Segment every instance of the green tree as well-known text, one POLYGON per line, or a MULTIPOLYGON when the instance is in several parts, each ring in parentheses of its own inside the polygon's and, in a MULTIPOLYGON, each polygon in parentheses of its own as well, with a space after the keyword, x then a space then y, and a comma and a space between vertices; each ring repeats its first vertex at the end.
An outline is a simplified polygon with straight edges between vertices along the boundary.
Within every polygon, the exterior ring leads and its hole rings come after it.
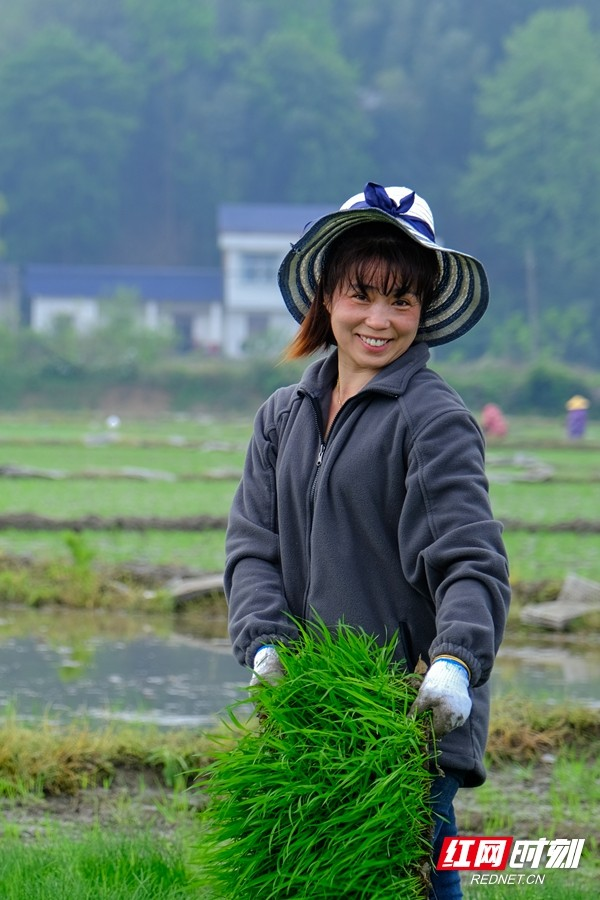
POLYGON ((246 152, 242 158, 247 160, 244 190, 246 197, 254 200, 302 202, 309 198, 314 202, 341 202, 366 179, 360 177, 367 169, 366 145, 369 134, 368 121, 356 103, 356 79, 352 67, 337 53, 327 53, 306 35, 282 32, 268 35, 250 56, 237 75, 246 88, 239 151, 245 143, 246 152))
POLYGON ((373 126, 369 150, 376 179, 388 184, 408 184, 426 196, 436 210, 443 206, 457 166, 464 157, 470 144, 472 109, 478 80, 484 71, 489 55, 487 42, 475 33, 464 14, 465 0, 385 0, 369 4, 356 0, 338 0, 340 41, 345 56, 355 61, 359 74, 359 101, 373 126))
POLYGON ((366 150, 370 124, 356 102, 357 84, 354 70, 331 46, 331 28, 320 41, 311 36, 311 27, 293 32, 270 29, 254 45, 242 44, 237 36, 224 42, 210 72, 204 72, 204 82, 188 83, 188 127, 179 148, 178 177, 187 203, 189 220, 196 222, 196 233, 204 235, 207 244, 214 233, 216 206, 224 201, 330 203, 335 207, 372 175, 366 150), (210 232, 206 231, 208 211, 210 232))
POLYGON ((585 301, 594 294, 596 277, 595 247, 600 227, 600 45, 597 34, 591 31, 588 17, 580 8, 553 12, 539 12, 506 41, 506 55, 493 74, 483 81, 479 105, 483 131, 484 149, 470 158, 468 170, 461 184, 461 202, 469 207, 497 244, 506 248, 515 263, 529 274, 528 296, 544 304, 585 301))
POLYGON ((8 255, 13 260, 89 261, 100 258, 111 243, 119 207, 119 176, 135 121, 138 98, 138 90, 124 63, 105 47, 82 40, 66 28, 52 27, 33 35, 25 46, 5 56, 0 67, 0 127, 3 137, 0 147, 0 185, 4 188, 8 209, 5 226, 8 255))
MULTIPOLYGON (((138 261, 174 264, 198 260, 199 245, 189 213, 187 192, 190 186, 182 170, 187 164, 182 148, 189 143, 191 130, 195 127, 193 112, 197 102, 196 91, 202 97, 209 85, 209 76, 218 53, 215 37, 215 2, 208 0, 124 0, 124 25, 128 38, 127 54, 143 94, 140 121, 131 145, 123 188, 125 227, 122 232, 121 255, 129 256, 133 253, 138 261)), ((201 170, 194 168, 199 177, 191 186, 196 204, 206 188, 201 170)), ((204 160, 217 151, 212 145, 203 142, 200 155, 204 160)), ((211 237, 214 244, 214 210, 205 212, 210 219, 211 237)))

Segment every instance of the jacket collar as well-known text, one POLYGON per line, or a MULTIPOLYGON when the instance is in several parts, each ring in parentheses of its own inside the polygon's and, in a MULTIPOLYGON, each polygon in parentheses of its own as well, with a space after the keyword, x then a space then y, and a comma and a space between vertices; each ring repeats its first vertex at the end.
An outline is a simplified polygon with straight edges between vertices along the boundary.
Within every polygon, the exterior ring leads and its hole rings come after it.
MULTIPOLYGON (((420 342, 414 344, 396 360, 376 374, 360 393, 372 391, 396 395, 403 394, 412 376, 418 371, 425 368, 430 357, 429 349, 425 343, 420 342)), ((338 352, 336 348, 327 357, 319 359, 307 368, 298 387, 300 392, 319 397, 331 390, 337 379, 338 373, 338 352)))

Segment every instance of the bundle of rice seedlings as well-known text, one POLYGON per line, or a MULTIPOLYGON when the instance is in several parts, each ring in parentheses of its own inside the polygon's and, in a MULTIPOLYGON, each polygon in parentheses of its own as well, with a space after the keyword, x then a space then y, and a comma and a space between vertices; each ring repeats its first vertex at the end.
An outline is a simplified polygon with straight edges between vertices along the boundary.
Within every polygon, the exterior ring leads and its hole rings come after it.
POLYGON ((229 900, 281 900, 285 898, 382 898, 421 898, 427 895, 427 877, 432 821, 428 800, 432 773, 429 717, 412 718, 408 714, 419 684, 418 676, 408 675, 393 660, 395 643, 380 647, 365 634, 340 625, 332 634, 320 624, 302 628, 299 642, 278 648, 287 675, 275 684, 261 684, 249 690, 260 716, 244 723, 234 707, 229 709, 231 728, 239 730, 239 739, 217 753, 207 772, 209 799, 198 856, 203 889, 212 888, 212 896, 229 900))

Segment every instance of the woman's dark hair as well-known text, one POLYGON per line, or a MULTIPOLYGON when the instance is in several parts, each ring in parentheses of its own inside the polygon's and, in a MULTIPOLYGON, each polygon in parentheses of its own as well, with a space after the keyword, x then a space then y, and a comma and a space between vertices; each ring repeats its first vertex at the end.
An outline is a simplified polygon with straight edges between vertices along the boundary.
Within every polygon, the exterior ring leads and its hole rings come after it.
POLYGON ((434 251, 420 245, 395 226, 384 223, 363 223, 353 227, 332 241, 324 256, 321 276, 313 301, 305 318, 285 354, 285 359, 294 359, 306 356, 335 344, 326 302, 338 286, 345 284, 370 285, 376 275, 378 287, 386 296, 395 291, 410 291, 416 294, 421 304, 421 318, 434 298, 440 275, 438 259, 434 251))

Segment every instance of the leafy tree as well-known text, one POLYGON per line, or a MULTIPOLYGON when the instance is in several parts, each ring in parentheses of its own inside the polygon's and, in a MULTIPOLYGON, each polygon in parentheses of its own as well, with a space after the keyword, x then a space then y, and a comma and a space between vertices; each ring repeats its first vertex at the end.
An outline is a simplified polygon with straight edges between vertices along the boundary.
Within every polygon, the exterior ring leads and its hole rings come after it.
POLYGON ((436 209, 443 202, 457 162, 466 154, 471 137, 471 115, 477 80, 484 70, 488 55, 487 46, 469 26, 461 12, 465 0, 434 0, 425 4, 418 0, 382 0, 378 3, 365 4, 357 0, 340 0, 337 4, 342 47, 346 57, 355 60, 359 71, 360 101, 373 126, 369 148, 374 170, 383 183, 397 183, 399 179, 423 193, 436 209))
POLYGON ((270 202, 329 202, 336 207, 371 175, 366 149, 369 123, 356 103, 356 74, 337 52, 327 52, 308 34, 269 30, 254 47, 241 46, 237 39, 227 42, 203 84, 200 78, 187 97, 188 126, 179 150, 178 177, 189 206, 189 219, 196 221, 197 233, 205 233, 207 242, 214 232, 216 205, 223 201, 270 202), (211 212, 208 234, 199 217, 211 212))
POLYGON ((596 269, 595 248, 600 225, 600 46, 597 35, 590 30, 588 18, 580 8, 556 12, 540 12, 506 41, 506 56, 494 73, 484 80, 479 105, 483 126, 484 150, 472 156, 461 186, 462 199, 485 226, 494 240, 505 246, 520 267, 526 255, 536 274, 536 290, 550 300, 564 302, 565 297, 582 300, 593 293, 596 269))
POLYGON ((97 259, 109 244, 119 206, 119 175, 133 125, 137 99, 137 90, 123 63, 105 47, 84 42, 66 28, 53 27, 33 35, 27 46, 5 58, 0 67, 0 127, 3 137, 0 147, 0 181, 7 199, 6 238, 10 259, 17 260, 85 261, 97 259))
MULTIPOLYGON (((196 89, 202 95, 208 88, 208 77, 218 53, 215 37, 215 2, 211 0, 175 0, 167 4, 159 0, 124 0, 124 28, 128 38, 126 53, 137 81, 143 92, 140 119, 131 144, 122 192, 124 220, 118 251, 120 256, 148 262, 179 263, 198 260, 198 242, 194 238, 187 205, 188 182, 183 185, 180 172, 186 161, 182 156, 182 148, 188 143, 190 130, 194 128, 193 112, 196 89)), ((195 198, 201 197, 205 188, 201 177, 191 185, 195 198)), ((215 153, 215 147, 207 143, 200 154, 204 160, 215 153)), ((210 219, 211 239, 214 244, 214 210, 205 212, 210 219)))
MULTIPOLYGON (((562 353, 556 344, 567 331, 553 317, 567 291, 568 312, 583 316, 593 345, 600 342, 592 237, 599 227, 598 42, 600 6, 593 0, 504 0, 493 5, 476 0, 296 0, 171 0, 105 0, 101 3, 61 0, 0 0, 0 190, 8 203, 1 230, 10 260, 217 264, 216 207, 223 201, 339 202, 370 179, 411 184, 431 202, 440 239, 483 258, 492 278, 493 302, 483 322, 459 344, 435 352, 476 356, 507 345, 500 332, 510 317, 514 344, 526 354, 562 353)), ((578 344, 581 358, 597 364, 590 347, 578 344)))
POLYGON ((245 144, 247 164, 244 191, 247 199, 254 200, 303 202, 308 196, 314 202, 338 201, 356 190, 356 182, 366 163, 365 148, 369 130, 368 122, 355 103, 356 82, 352 69, 339 54, 326 55, 306 36, 284 32, 270 35, 253 51, 237 76, 246 87, 240 133, 240 152, 245 144))

